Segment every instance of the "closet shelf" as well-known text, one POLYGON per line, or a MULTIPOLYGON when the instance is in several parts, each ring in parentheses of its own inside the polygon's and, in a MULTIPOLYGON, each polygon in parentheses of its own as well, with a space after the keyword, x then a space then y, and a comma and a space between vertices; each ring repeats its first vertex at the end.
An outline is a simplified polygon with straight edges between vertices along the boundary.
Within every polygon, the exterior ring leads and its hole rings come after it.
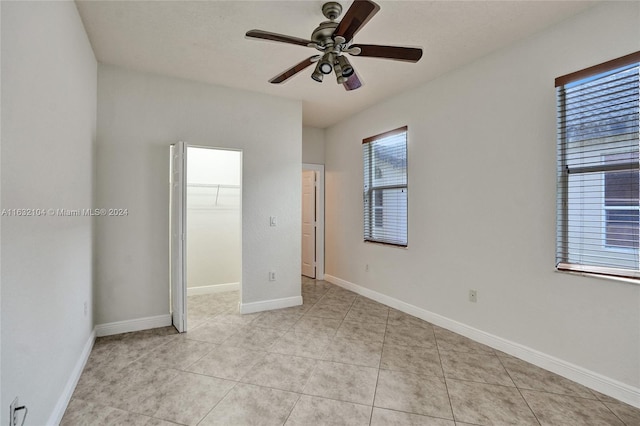
MULTIPOLYGON (((187 188, 203 188, 209 190, 211 190, 210 194, 211 198, 215 196, 215 200, 213 201, 212 205, 204 206, 199 206, 194 209, 203 209, 219 208, 218 203, 219 205, 220 190, 236 190, 240 191, 240 185, 216 184, 192 183, 187 183, 187 188)), ((230 192, 234 193, 237 191, 232 191, 230 192)), ((188 206, 189 209, 193 209, 191 208, 188 206)), ((209 191, 206 192, 209 193, 209 191)))

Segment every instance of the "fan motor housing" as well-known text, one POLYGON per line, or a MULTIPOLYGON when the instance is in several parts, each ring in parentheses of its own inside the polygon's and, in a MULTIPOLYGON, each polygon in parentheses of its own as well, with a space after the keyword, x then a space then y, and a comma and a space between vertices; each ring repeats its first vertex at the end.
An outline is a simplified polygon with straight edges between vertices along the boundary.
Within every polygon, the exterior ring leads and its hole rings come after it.
POLYGON ((325 21, 320 23, 318 27, 314 30, 311 36, 311 40, 319 45, 324 46, 327 42, 332 40, 332 36, 337 26, 338 26, 338 22, 332 21, 325 21))

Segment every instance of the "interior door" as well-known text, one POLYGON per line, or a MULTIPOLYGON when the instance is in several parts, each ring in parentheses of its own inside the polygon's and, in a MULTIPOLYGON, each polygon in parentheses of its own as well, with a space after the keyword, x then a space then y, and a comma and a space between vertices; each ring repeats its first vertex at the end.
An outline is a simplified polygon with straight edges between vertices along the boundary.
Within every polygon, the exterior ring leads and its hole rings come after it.
POLYGON ((175 328, 181 333, 187 331, 186 304, 186 163, 186 145, 183 141, 171 146, 170 201, 170 268, 172 321, 175 328))
POLYGON ((315 246, 316 248, 316 204, 315 171, 311 170, 303 170, 302 173, 302 262, 302 275, 312 278, 316 278, 315 246))

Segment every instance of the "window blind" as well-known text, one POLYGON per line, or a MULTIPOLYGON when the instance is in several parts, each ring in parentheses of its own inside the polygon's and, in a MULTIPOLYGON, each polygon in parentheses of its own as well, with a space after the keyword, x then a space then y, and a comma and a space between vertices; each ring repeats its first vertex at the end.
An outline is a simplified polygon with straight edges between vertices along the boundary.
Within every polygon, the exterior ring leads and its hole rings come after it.
POLYGON ((556 263, 558 269, 640 278, 639 266, 640 242, 639 165, 640 51, 630 55, 556 79, 557 109, 557 183, 557 236, 556 263))
POLYGON ((407 126, 362 140, 364 175, 364 240, 401 246, 407 246, 407 218, 408 196, 407 171, 407 126))

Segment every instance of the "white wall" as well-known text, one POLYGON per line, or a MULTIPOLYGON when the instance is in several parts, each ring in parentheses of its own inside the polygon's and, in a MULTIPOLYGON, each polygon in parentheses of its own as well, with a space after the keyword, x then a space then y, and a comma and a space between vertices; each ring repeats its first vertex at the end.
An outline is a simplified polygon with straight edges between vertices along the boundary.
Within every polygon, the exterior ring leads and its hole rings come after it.
POLYGON ((325 164, 325 130, 319 128, 304 126, 302 129, 302 163, 321 164, 325 164))
POLYGON ((100 324, 168 314, 169 287, 168 240, 169 214, 169 145, 179 140, 195 145, 239 149, 243 150, 242 277, 241 302, 246 303, 301 296, 299 275, 301 210, 300 177, 301 149, 301 103, 248 92, 137 72, 100 64, 98 74, 97 196, 99 206, 129 208, 129 216, 99 220, 96 227, 96 322, 100 324), (271 268, 277 272, 278 281, 268 282, 268 272, 271 268), (278 216, 278 227, 270 227, 268 218, 278 216))
POLYGON ((370 289, 590 370, 638 389, 640 385, 640 285, 564 274, 554 272, 555 245, 556 137, 554 78, 640 49, 640 6, 639 2, 603 4, 509 48, 497 52, 423 86, 375 106, 326 130, 326 214, 327 274, 370 289), (362 139, 408 124, 409 172, 409 245, 407 250, 362 243, 362 139), (478 290, 478 302, 473 304, 467 301, 469 288, 478 290))
MULTIPOLYGON (((2 208, 59 208, 91 208, 94 176, 93 161, 96 123, 97 64, 74 2, 2 2, 2 168, 2 208)), ((43 425, 51 419, 85 347, 90 342, 92 329, 92 220, 88 217, 6 217, 2 218, 2 279, 1 334, 2 346, 0 423, 7 424, 9 403, 17 396, 30 409, 26 424, 43 425), (84 302, 88 303, 88 313, 84 313, 84 302)))
POLYGON ((241 167, 242 155, 240 151, 197 148, 188 146, 187 164, 187 284, 188 288, 213 286, 223 284, 235 284, 240 282, 241 274, 241 230, 240 199, 241 167))

